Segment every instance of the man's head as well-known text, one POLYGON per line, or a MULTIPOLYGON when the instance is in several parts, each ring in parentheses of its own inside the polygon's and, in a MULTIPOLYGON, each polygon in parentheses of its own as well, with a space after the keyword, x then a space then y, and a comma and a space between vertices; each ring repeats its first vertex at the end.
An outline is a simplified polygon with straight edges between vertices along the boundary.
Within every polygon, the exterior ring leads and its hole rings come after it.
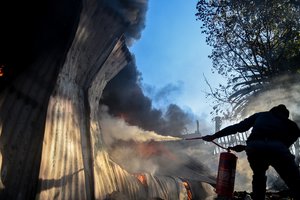
POLYGON ((276 106, 272 108, 271 108, 270 112, 271 112, 276 115, 283 116, 281 117, 289 118, 289 111, 284 104, 279 104, 281 105, 276 106))

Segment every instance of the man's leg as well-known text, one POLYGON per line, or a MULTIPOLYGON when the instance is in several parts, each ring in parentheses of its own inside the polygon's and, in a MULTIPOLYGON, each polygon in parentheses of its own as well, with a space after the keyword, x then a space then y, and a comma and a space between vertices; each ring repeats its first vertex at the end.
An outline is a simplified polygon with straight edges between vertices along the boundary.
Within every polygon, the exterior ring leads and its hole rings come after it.
POLYGON ((269 166, 268 161, 268 157, 265 152, 265 143, 259 142, 258 143, 254 142, 256 143, 251 143, 247 146, 246 150, 248 161, 253 172, 252 188, 253 196, 253 200, 265 200, 266 186, 266 170, 267 170, 269 166))
POLYGON ((300 183, 300 173, 299 168, 296 164, 294 158, 294 157, 290 152, 286 152, 286 153, 279 156, 277 158, 272 164, 272 165, 276 171, 277 171, 280 176, 285 182, 293 194, 294 199, 296 200, 300 200, 300 193, 299 189, 300 183))
POLYGON ((265 171, 257 171, 253 170, 252 190, 253 194, 253 199, 256 200, 265 200, 266 186, 266 180, 265 171))

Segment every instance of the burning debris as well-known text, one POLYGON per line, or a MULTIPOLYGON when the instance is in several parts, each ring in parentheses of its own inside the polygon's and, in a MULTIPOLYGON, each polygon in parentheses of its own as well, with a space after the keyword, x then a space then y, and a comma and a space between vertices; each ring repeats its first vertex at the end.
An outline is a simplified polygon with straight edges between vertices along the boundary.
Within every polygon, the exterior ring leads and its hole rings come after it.
POLYGON ((193 158, 187 153, 189 148, 189 146, 181 141, 177 141, 161 142, 152 140, 143 142, 139 142, 131 140, 127 141, 119 140, 111 144, 108 149, 114 159, 119 163, 123 163, 124 165, 128 165, 128 170, 142 171, 146 171, 161 174, 166 174, 170 175, 172 174, 184 177, 190 173, 189 177, 193 177, 196 178, 198 173, 198 178, 203 177, 201 178, 208 177, 204 181, 214 184, 215 182, 213 177, 208 175, 210 170, 203 164, 200 161, 193 158), (153 166, 153 170, 150 170, 150 166, 139 165, 138 162, 152 162, 153 166), (129 156, 133 158, 129 162, 128 159, 123 159, 129 156), (135 160, 137 162, 135 166, 134 164, 135 160))
POLYGON ((192 200, 193 197, 189 183, 186 181, 184 181, 183 184, 187 191, 187 196, 188 196, 187 200, 192 200))
POLYGON ((0 65, 0 77, 4 76, 4 65, 0 65))
POLYGON ((137 176, 136 177, 140 182, 140 183, 146 187, 148 186, 147 181, 147 179, 145 174, 137 173, 133 175, 137 176))
POLYGON ((109 146, 108 150, 113 160, 121 165, 125 169, 133 174, 145 188, 154 186, 153 183, 149 185, 149 181, 153 181, 153 176, 157 182, 157 177, 166 176, 181 182, 186 191, 186 193, 189 199, 200 199, 195 197, 202 196, 200 197, 215 195, 213 187, 215 184, 215 177, 210 175, 209 170, 199 161, 192 158, 187 153, 190 146, 181 140, 173 141, 157 141, 149 140, 151 141, 138 142, 133 140, 127 141, 117 140, 109 146), (130 157, 130 160, 124 159, 130 157))

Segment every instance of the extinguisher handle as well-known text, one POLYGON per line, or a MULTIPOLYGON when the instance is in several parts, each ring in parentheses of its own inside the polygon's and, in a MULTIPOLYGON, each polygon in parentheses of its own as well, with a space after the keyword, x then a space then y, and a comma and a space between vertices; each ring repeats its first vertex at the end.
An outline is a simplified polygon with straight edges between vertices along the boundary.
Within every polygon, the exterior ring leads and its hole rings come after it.
POLYGON ((227 148, 230 150, 232 150, 236 152, 241 152, 245 150, 246 149, 246 145, 235 145, 237 146, 229 147, 227 148))

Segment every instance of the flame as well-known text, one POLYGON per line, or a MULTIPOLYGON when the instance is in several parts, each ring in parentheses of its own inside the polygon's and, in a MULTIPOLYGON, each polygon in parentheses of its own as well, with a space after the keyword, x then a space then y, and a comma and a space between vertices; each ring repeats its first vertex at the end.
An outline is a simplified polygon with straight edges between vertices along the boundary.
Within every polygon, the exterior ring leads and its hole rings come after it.
POLYGON ((176 156, 172 153, 162 144, 154 141, 149 141, 151 142, 143 143, 138 143, 136 148, 141 157, 148 158, 154 156, 164 156, 168 158, 170 160, 176 160, 176 156))
POLYGON ((118 117, 122 119, 126 122, 128 122, 130 120, 130 116, 129 118, 128 114, 124 113, 120 113, 119 112, 118 117))
POLYGON ((1 65, 0 68, 0 77, 4 76, 4 65, 1 65))
POLYGON ((192 193, 189 185, 188 182, 184 181, 183 180, 183 184, 187 191, 188 199, 188 200, 192 200, 192 193))
POLYGON ((145 175, 143 174, 135 174, 136 178, 145 186, 147 186, 147 179, 145 175))

